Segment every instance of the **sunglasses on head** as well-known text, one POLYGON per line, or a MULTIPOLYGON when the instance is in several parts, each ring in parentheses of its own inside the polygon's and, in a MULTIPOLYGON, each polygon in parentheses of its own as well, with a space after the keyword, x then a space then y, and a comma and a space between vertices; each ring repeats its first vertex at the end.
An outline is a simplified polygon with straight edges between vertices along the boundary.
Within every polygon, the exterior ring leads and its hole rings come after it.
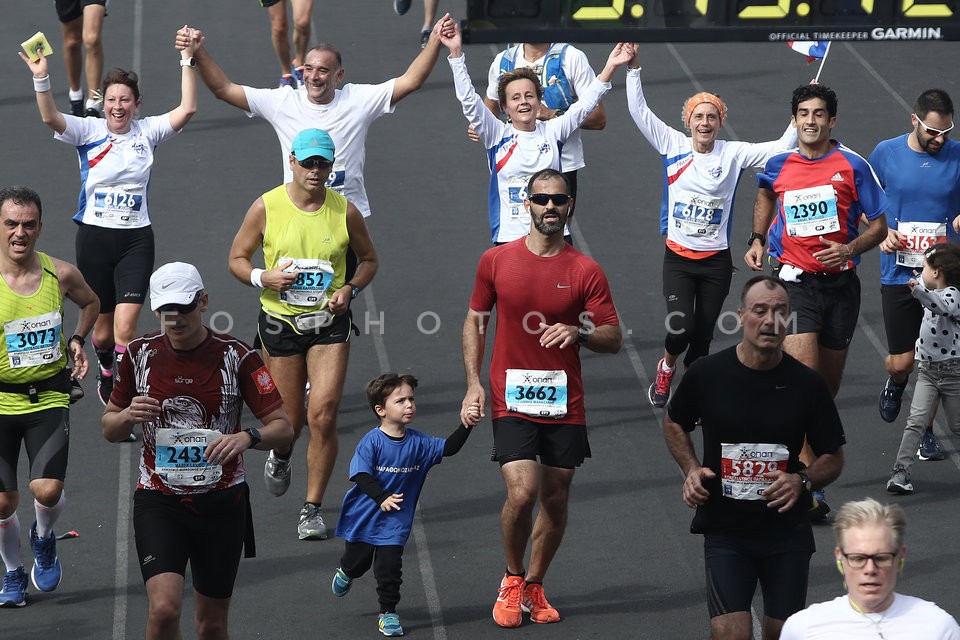
POLYGON ((310 157, 303 160, 298 160, 298 164, 302 167, 309 170, 316 168, 325 169, 333 166, 333 162, 318 156, 310 157))
POLYGON ((956 125, 952 122, 949 128, 943 130, 931 127, 925 124, 922 119, 915 115, 919 124, 926 134, 935 137, 941 136, 947 137, 954 127, 956 125))
POLYGON ((545 206, 552 200, 555 205, 566 205, 572 197, 566 194, 548 194, 539 193, 527 196, 529 201, 539 206, 545 206))

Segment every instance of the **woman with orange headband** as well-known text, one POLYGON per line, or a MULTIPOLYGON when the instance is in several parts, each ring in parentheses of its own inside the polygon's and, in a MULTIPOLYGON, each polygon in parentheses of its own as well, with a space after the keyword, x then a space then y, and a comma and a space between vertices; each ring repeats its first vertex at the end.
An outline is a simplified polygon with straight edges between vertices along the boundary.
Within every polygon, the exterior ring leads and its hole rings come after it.
POLYGON ((751 166, 762 167, 770 156, 796 145, 796 130, 789 125, 780 139, 761 143, 717 140, 719 130, 727 116, 727 107, 718 95, 699 92, 686 100, 682 110, 683 123, 690 135, 670 127, 657 117, 646 104, 641 85, 638 48, 635 44, 635 54, 628 66, 627 79, 628 108, 641 133, 663 157, 666 189, 662 200, 660 230, 666 241, 663 266, 663 294, 667 305, 665 350, 657 368, 656 380, 648 389, 648 399, 655 407, 664 407, 668 399, 676 363, 683 352, 685 367, 709 352, 714 327, 729 289, 733 271, 729 240, 735 191, 742 171, 751 166))

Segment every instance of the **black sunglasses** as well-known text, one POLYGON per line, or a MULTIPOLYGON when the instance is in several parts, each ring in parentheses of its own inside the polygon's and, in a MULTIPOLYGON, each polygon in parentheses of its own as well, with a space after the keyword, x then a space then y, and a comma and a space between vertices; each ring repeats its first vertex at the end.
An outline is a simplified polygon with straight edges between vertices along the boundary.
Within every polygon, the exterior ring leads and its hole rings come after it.
POLYGON ((320 157, 315 156, 302 160, 298 160, 298 164, 302 167, 309 170, 316 168, 325 169, 333 166, 333 162, 320 157))
POLYGON ((566 194, 544 194, 541 193, 537 194, 528 195, 528 199, 533 203, 539 206, 545 206, 552 200, 554 204, 562 206, 568 203, 571 197, 566 194))
POLYGON ((202 291, 195 294, 194 300, 188 304, 167 304, 157 308, 157 312, 164 314, 176 313, 181 315, 185 315, 190 313, 196 309, 202 296, 202 291))

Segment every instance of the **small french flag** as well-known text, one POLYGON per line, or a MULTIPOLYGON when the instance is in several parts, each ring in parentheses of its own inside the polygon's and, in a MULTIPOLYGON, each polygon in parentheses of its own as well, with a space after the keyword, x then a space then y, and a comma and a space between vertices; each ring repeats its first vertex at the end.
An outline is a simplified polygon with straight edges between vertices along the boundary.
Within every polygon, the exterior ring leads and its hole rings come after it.
POLYGON ((793 50, 807 56, 807 63, 817 59, 823 59, 826 55, 829 45, 829 41, 787 41, 788 46, 793 50))

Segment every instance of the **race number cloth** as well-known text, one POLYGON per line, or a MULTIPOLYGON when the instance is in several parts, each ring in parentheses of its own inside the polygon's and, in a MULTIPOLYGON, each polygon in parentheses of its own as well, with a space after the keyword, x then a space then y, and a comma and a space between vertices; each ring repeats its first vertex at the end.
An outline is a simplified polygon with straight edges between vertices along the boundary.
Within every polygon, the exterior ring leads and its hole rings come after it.
POLYGON ((329 260, 281 257, 279 261, 293 260, 292 264, 283 271, 287 273, 297 273, 297 278, 288 290, 279 294, 279 299, 291 305, 307 307, 313 307, 322 306, 327 300, 326 292, 334 280, 334 268, 329 260))
POLYGON ((52 311, 45 314, 33 317, 10 320, 4 323, 4 335, 10 368, 33 367, 57 362, 61 357, 62 318, 59 311, 52 311))
POLYGON ((899 231, 906 236, 902 247, 896 251, 896 265, 917 269, 922 269, 924 262, 924 253, 935 244, 947 242, 947 227, 946 223, 911 221, 913 222, 902 222, 899 226, 899 231))
POLYGON ((166 484, 185 487, 193 487, 211 485, 217 483, 223 475, 222 465, 209 463, 204 456, 204 451, 209 444, 222 435, 220 431, 205 429, 183 429, 157 428, 156 433, 156 472, 166 484))
POLYGON ((786 472, 789 455, 787 447, 781 444, 757 443, 721 443, 721 484, 724 496, 738 500, 765 500, 763 493, 773 480, 770 474, 775 471, 786 472))
POLYGON ((532 416, 560 418, 567 414, 567 377, 565 372, 561 370, 550 371, 515 369, 506 369, 505 401, 507 411, 521 413, 532 416))

